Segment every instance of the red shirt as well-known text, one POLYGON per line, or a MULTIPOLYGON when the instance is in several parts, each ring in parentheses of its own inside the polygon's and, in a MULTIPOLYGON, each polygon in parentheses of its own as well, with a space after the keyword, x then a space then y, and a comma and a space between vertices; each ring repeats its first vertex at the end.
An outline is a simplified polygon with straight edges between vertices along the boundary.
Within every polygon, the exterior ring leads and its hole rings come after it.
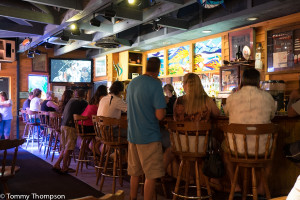
MULTIPOLYGON (((82 125, 89 126, 93 126, 92 117, 92 115, 97 115, 98 105, 88 105, 85 109, 83 113, 80 115, 84 116, 88 116, 90 118, 82 123, 84 124, 82 125)), ((81 124, 80 121, 79 124, 81 124)))

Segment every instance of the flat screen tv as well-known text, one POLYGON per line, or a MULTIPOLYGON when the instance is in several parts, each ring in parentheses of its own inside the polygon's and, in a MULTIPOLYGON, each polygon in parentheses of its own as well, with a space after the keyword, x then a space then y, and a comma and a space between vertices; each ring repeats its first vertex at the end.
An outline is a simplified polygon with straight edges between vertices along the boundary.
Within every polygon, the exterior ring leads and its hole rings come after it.
POLYGON ((78 59, 59 59, 53 58, 51 59, 50 60, 50 82, 55 83, 88 83, 92 82, 92 67, 93 63, 92 60, 78 59))

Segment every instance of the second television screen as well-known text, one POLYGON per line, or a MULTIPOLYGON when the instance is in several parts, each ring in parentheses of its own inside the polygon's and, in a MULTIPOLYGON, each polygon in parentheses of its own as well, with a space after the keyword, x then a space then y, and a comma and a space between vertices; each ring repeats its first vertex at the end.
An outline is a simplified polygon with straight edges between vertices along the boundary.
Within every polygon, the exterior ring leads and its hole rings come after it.
POLYGON ((91 82, 91 80, 92 60, 82 60, 62 59, 50 59, 51 75, 51 82, 91 82))

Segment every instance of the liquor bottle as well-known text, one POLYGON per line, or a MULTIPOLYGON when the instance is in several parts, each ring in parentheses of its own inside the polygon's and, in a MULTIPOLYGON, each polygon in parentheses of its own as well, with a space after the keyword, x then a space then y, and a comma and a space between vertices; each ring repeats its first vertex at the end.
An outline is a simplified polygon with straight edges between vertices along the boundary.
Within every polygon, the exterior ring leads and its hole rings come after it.
POLYGON ((236 54, 236 60, 238 61, 242 60, 243 56, 241 50, 240 51, 240 46, 238 46, 238 50, 236 54))
POLYGON ((263 66, 262 59, 261 61, 262 50, 261 43, 259 43, 257 49, 256 48, 255 61, 255 68, 259 70, 261 70, 263 66))

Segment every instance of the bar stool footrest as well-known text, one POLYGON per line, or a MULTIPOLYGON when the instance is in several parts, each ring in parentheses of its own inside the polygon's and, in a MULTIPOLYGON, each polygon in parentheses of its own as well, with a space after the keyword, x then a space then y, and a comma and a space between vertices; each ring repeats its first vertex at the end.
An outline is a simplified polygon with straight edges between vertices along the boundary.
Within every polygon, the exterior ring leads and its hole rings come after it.
MULTIPOLYGON (((178 194, 173 191, 171 193, 176 196, 181 198, 192 199, 209 199, 209 198, 213 196, 211 195, 207 195, 209 194, 200 197, 196 196, 187 196, 180 194, 178 194)), ((190 186, 187 187, 191 188, 196 188, 196 186, 192 186, 194 185, 190 186)), ((179 189, 183 189, 186 187, 182 186, 180 187, 179 188, 179 189)), ((200 188, 206 190, 207 190, 207 188, 203 187, 200 188)))

